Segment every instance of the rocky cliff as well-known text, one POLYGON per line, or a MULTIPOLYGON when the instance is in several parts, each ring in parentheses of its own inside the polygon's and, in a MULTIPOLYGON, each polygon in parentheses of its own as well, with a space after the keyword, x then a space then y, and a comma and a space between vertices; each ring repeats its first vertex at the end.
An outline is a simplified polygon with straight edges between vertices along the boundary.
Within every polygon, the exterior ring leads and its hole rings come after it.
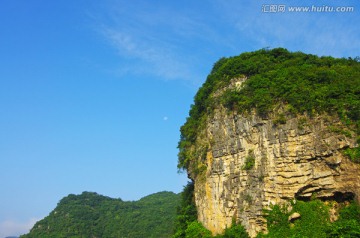
MULTIPOLYGON (((360 166, 349 159, 345 151, 351 148, 357 148, 359 141, 356 127, 337 114, 325 109, 319 112, 312 108, 294 113, 289 110, 291 99, 284 100, 280 97, 270 104, 264 101, 266 113, 259 113, 260 103, 245 110, 238 110, 244 103, 240 99, 234 107, 228 107, 225 100, 226 94, 234 92, 240 97, 248 78, 244 75, 228 79, 226 84, 211 83, 222 87, 212 87, 205 83, 197 96, 189 118, 182 130, 182 140, 179 145, 180 150, 179 157, 190 177, 195 183, 195 201, 198 211, 198 220, 214 234, 222 233, 226 227, 230 227, 233 221, 240 222, 252 237, 261 232, 266 232, 266 220, 263 215, 263 209, 269 208, 271 204, 287 203, 293 199, 306 201, 315 198, 340 202, 356 199, 360 202, 360 166), (196 128, 196 136, 191 135, 189 128, 196 128), (208 103, 200 103, 199 98, 206 99, 208 103), (201 115, 201 107, 206 108, 201 115), (208 96, 202 96, 205 91, 208 96)), ((236 65, 245 65, 244 60, 239 60, 236 65)), ((358 104, 359 91, 355 93, 358 104)), ((295 101, 292 105, 302 108, 295 101)), ((273 90, 270 86, 265 89, 271 92, 273 90)), ((215 64, 214 68, 221 66, 215 64)), ((259 97, 259 102, 264 98, 259 97)))
POLYGON ((198 219, 214 234, 221 233, 226 227, 230 227, 233 219, 241 222, 252 237, 261 231, 266 231, 265 221, 262 210, 272 204, 279 204, 293 199, 306 200, 315 197, 327 200, 335 200, 360 199, 360 166, 350 161, 342 152, 345 148, 357 146, 352 136, 338 132, 347 130, 338 118, 324 115, 312 117, 303 116, 284 119, 280 124, 277 118, 261 118, 255 114, 242 115, 228 112, 223 108, 218 108, 208 119, 201 143, 209 145, 204 163, 207 168, 203 176, 195 176, 195 198, 198 211, 198 219))

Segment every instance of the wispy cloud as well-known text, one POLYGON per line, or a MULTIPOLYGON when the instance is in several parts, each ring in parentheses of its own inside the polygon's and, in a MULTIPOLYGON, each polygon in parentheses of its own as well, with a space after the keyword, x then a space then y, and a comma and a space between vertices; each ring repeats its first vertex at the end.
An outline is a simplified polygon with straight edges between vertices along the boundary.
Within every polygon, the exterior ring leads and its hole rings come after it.
MULTIPOLYGON (((331 55, 339 57, 354 56, 360 55, 360 33, 354 23, 360 21, 358 14, 354 13, 345 13, 341 15, 333 13, 282 13, 266 14, 261 11, 264 1, 250 1, 240 2, 236 0, 223 1, 217 0, 204 1, 200 4, 195 2, 188 2, 180 6, 175 2, 162 2, 162 4, 155 4, 140 0, 131 2, 127 1, 110 1, 110 4, 98 19, 97 29, 101 34, 118 52, 120 65, 116 71, 121 74, 152 75, 165 80, 181 79, 198 85, 205 79, 211 65, 220 57, 239 54, 244 51, 250 51, 266 47, 284 47, 294 51, 301 51, 321 55, 331 55)), ((294 1, 290 4, 305 6, 307 1, 294 1)))
POLYGON ((162 44, 153 40, 148 37, 143 38, 128 32, 125 32, 107 27, 103 32, 106 37, 111 41, 113 45, 118 51, 120 55, 129 59, 136 59, 141 61, 132 64, 137 72, 146 72, 155 74, 166 79, 189 79, 190 76, 188 66, 181 58, 181 56, 176 56, 174 52, 171 49, 171 45, 166 46, 167 43, 162 44))
POLYGON ((30 230, 39 219, 33 218, 32 218, 29 220, 24 222, 20 222, 11 220, 7 220, 0 223, 0 237, 12 236, 16 236, 28 233, 30 230))
MULTIPOLYGON (((360 33, 357 25, 353 22, 359 22, 360 16, 355 12, 341 13, 319 12, 302 12, 296 13, 287 11, 284 13, 266 13, 262 12, 263 5, 270 3, 258 1, 250 1, 243 5, 238 4, 238 1, 222 1, 218 1, 224 16, 228 19, 229 23, 234 25, 240 35, 248 41, 259 48, 270 46, 271 47, 285 47, 294 50, 298 50, 321 55, 331 55, 339 57, 356 56, 360 54, 360 33)), ((308 6, 317 5, 322 6, 328 4, 334 4, 334 2, 330 2, 293 1, 284 3, 286 7, 293 6, 308 6)), ((360 6, 355 5, 355 11, 360 10, 360 6)), ((280 3, 272 2, 270 4, 278 5, 280 3)), ((349 2, 336 3, 339 4, 349 4, 349 2)))
POLYGON ((123 62, 121 71, 127 73, 131 72, 135 74, 144 73, 152 74, 166 80, 178 79, 190 81, 197 83, 204 77, 199 71, 198 66, 201 61, 201 55, 205 49, 201 47, 201 41, 207 41, 209 35, 213 34, 212 29, 195 16, 191 14, 186 14, 183 12, 178 12, 174 6, 160 6, 154 7, 153 5, 137 7, 137 3, 125 2, 120 4, 113 5, 107 16, 107 20, 100 23, 99 31, 112 45, 117 51, 123 62))

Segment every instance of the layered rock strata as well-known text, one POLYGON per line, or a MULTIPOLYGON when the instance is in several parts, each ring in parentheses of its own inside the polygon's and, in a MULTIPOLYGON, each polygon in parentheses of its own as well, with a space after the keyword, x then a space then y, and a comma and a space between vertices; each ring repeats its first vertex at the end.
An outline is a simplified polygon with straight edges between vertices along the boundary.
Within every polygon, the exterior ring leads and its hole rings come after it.
POLYGON ((198 211, 198 219, 207 228, 215 234, 221 233, 226 227, 230 227, 233 220, 242 223, 252 237, 261 231, 266 233, 266 222, 263 217, 263 209, 268 207, 272 204, 280 204, 294 199, 305 200, 315 197, 326 200, 345 200, 354 198, 360 201, 360 166, 350 161, 343 153, 346 148, 358 146, 351 132, 346 130, 340 120, 335 117, 323 115, 313 117, 301 116, 279 120, 270 117, 266 119, 261 118, 254 113, 243 115, 230 112, 220 106, 212 115, 208 117, 206 128, 202 133, 201 145, 206 145, 207 151, 206 157, 201 161, 206 167, 202 175, 195 175, 190 169, 189 174, 195 181, 195 200, 198 211))

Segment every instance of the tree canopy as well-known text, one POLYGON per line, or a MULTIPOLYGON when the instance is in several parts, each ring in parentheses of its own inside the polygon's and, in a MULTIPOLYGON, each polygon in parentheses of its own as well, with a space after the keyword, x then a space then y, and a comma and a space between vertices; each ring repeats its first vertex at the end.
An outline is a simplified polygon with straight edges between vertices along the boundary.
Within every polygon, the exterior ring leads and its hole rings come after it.
MULTIPOLYGON (((300 52, 290 52, 282 47, 270 50, 264 49, 253 52, 248 52, 234 57, 222 58, 215 63, 205 82, 194 97, 194 103, 191 107, 186 123, 181 128, 181 137, 179 142, 178 169, 187 169, 191 161, 198 155, 190 149, 197 139, 199 131, 204 125, 209 114, 220 104, 230 111, 238 113, 245 113, 255 110, 260 117, 267 117, 277 106, 281 105, 285 107, 287 113, 295 115, 302 114, 314 115, 324 113, 339 116, 346 125, 352 124, 358 136, 360 132, 360 63, 358 59, 345 58, 321 57, 300 52), (233 78, 247 78, 240 89, 236 88, 229 88, 219 97, 213 97, 214 93, 227 87, 233 78)), ((349 156, 353 156, 355 161, 360 154, 359 147, 353 151, 349 151, 349 156)))
POLYGON ((69 195, 61 200, 53 211, 45 218, 34 225, 29 234, 21 236, 21 238, 44 237, 54 238, 121 237, 144 238, 142 237, 165 238, 170 237, 173 233, 176 214, 176 209, 179 203, 180 196, 171 192, 161 192, 147 196, 137 201, 126 202, 119 199, 115 199, 90 192, 84 192, 80 195, 69 195))

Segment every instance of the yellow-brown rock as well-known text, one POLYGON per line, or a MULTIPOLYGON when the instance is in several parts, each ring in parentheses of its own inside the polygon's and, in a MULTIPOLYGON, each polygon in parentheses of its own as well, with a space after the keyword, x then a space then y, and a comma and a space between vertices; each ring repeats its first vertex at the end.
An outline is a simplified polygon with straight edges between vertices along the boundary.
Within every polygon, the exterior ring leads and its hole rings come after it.
POLYGON ((189 170, 189 175, 195 180, 195 200, 198 211, 198 220, 214 234, 222 233, 225 228, 231 226, 233 218, 243 225, 252 237, 261 231, 266 232, 266 222, 262 215, 262 210, 272 204, 282 203, 295 199, 306 200, 312 197, 337 200, 354 198, 360 201, 360 166, 350 161, 343 153, 344 149, 357 146, 355 139, 335 132, 334 128, 345 128, 338 118, 325 115, 309 117, 304 115, 291 117, 287 115, 285 124, 275 124, 276 118, 261 118, 254 113, 243 115, 228 111, 219 106, 207 120, 206 126, 197 143, 208 146, 206 158, 202 163, 207 166, 202 175, 196 175, 189 170), (245 166, 246 162, 251 157, 255 158, 253 166, 245 166))

